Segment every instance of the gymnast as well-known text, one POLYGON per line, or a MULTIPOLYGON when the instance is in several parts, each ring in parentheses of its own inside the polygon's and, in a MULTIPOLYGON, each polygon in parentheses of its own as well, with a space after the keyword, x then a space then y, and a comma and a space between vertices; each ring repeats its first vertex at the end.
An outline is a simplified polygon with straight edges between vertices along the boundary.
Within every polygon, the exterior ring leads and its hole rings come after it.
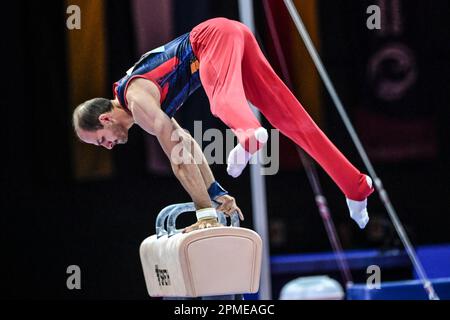
POLYGON ((130 127, 135 123, 148 133, 156 136, 162 148, 170 160, 175 175, 191 197, 197 208, 197 223, 184 230, 188 231, 217 225, 217 215, 211 201, 220 202, 218 209, 228 214, 238 211, 242 220, 242 213, 233 198, 215 180, 199 146, 189 134, 181 129, 173 117, 176 112, 196 89, 202 85, 209 99, 212 114, 222 120, 236 135, 239 142, 230 153, 227 159, 227 173, 235 178, 241 174, 252 156, 266 144, 268 137, 267 130, 263 128, 250 109, 248 101, 255 105, 272 125, 302 148, 321 165, 345 195, 351 218, 363 229, 368 222, 367 197, 374 191, 371 178, 357 170, 332 143, 315 123, 292 93, 276 74, 262 53, 252 32, 242 23, 224 18, 213 18, 198 25, 189 32, 164 45, 143 55, 122 79, 113 84, 114 99, 96 98, 84 102, 75 109, 73 115, 73 125, 78 136, 83 142, 111 149, 117 144, 126 144, 130 127), (179 143, 191 146, 181 155, 175 151, 179 143), (200 163, 191 160, 198 159, 200 153, 200 163))

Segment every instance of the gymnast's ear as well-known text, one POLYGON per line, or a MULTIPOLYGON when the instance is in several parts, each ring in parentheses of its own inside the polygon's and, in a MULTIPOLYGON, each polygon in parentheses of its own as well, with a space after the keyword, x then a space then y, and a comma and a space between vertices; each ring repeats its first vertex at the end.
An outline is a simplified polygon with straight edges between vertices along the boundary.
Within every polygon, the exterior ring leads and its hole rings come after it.
POLYGON ((113 117, 111 112, 107 112, 109 113, 103 113, 99 115, 99 121, 103 126, 109 124, 113 123, 114 121, 113 117))

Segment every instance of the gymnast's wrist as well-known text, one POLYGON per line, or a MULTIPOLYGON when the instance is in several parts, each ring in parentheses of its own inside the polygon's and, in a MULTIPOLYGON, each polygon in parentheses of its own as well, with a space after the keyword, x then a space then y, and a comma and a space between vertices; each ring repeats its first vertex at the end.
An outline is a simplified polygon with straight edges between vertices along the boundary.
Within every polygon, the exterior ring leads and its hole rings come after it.
POLYGON ((211 200, 215 200, 219 197, 228 194, 228 192, 216 181, 215 181, 209 186, 208 191, 208 193, 211 200))
POLYGON ((205 220, 210 219, 217 219, 218 217, 217 213, 215 208, 204 208, 196 210, 196 213, 197 221, 205 220))

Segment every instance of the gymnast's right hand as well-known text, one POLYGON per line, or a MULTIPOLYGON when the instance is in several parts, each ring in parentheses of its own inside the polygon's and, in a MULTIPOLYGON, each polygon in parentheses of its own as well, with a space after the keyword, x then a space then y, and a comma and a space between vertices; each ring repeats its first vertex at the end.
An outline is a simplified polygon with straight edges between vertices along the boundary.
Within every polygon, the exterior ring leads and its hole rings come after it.
POLYGON ((190 232, 196 230, 214 227, 224 226, 218 222, 217 214, 216 209, 212 208, 201 208, 203 209, 198 209, 196 212, 196 216, 198 221, 190 226, 184 229, 183 232, 184 233, 190 232))
POLYGON ((181 232, 186 233, 196 230, 198 230, 208 228, 224 226, 218 222, 217 218, 205 218, 207 219, 202 219, 191 225, 192 226, 187 227, 181 232))

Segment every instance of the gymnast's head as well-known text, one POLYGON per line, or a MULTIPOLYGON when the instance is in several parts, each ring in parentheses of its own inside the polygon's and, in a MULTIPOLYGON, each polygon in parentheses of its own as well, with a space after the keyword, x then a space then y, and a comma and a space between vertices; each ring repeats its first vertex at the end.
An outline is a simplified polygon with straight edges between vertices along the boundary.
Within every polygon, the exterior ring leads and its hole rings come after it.
POLYGON ((86 143, 102 146, 108 149, 112 149, 117 144, 123 144, 127 142, 128 138, 128 130, 133 124, 133 118, 121 107, 117 100, 111 100, 103 98, 94 98, 83 103, 76 107, 74 111, 72 120, 74 129, 80 140, 86 143))

